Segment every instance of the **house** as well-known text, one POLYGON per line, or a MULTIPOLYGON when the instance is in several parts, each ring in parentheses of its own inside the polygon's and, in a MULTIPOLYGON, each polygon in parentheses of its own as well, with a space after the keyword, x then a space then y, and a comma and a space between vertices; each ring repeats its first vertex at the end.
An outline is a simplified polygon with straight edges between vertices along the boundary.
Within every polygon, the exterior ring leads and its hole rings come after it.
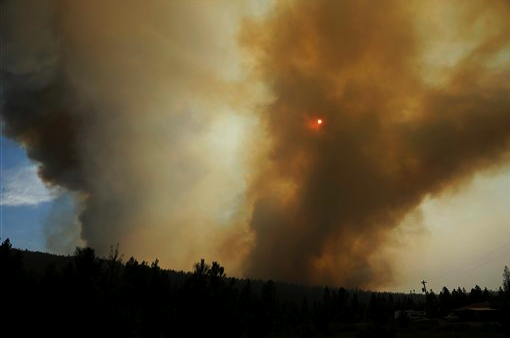
POLYGON ((489 304, 485 303, 475 303, 459 308, 455 309, 450 313, 446 319, 453 319, 457 318, 463 321, 478 321, 482 322, 499 321, 501 316, 501 312, 500 310, 489 307, 489 304))

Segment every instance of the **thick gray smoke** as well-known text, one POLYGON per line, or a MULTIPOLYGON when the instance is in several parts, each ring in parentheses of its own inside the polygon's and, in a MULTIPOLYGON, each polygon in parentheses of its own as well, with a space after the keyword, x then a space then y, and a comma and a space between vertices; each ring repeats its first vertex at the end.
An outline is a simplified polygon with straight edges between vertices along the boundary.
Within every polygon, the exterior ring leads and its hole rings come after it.
MULTIPOLYGON (((509 2, 482 2, 310 1, 278 2, 256 20, 257 3, 154 1, 72 1, 68 2, 4 1, 2 5, 2 118, 5 135, 23 144, 30 158, 39 163, 39 176, 50 186, 66 188, 76 198, 78 218, 53 216, 49 223, 80 223, 82 239, 101 253, 119 241, 122 251, 148 261, 158 256, 164 266, 186 270, 201 256, 222 262, 230 274, 244 272, 245 276, 373 288, 392 279, 391 264, 380 251, 390 245, 388 234, 429 195, 438 194, 470 178, 476 171, 508 161, 510 136, 509 2)), ((58 237, 68 234, 65 224, 47 228, 49 244, 58 249, 58 237)))
MULTIPOLYGON (((29 157, 39 164, 39 175, 47 184, 72 191, 77 199, 82 238, 101 253, 118 241, 127 253, 146 259, 160 258, 165 265, 186 269, 200 256, 218 257, 220 252, 216 250, 223 236, 231 233, 232 206, 242 204, 243 177, 240 171, 241 161, 232 158, 244 142, 244 135, 239 132, 246 119, 239 114, 248 107, 236 97, 243 87, 237 84, 235 32, 233 28, 248 9, 248 4, 131 1, 123 4, 114 1, 96 2, 2 1, 2 117, 5 135, 21 143, 26 149, 29 157)), ((57 250, 56 238, 67 233, 56 231, 73 225, 47 226, 48 245, 57 250)), ((48 224, 72 219, 53 216, 48 224)))

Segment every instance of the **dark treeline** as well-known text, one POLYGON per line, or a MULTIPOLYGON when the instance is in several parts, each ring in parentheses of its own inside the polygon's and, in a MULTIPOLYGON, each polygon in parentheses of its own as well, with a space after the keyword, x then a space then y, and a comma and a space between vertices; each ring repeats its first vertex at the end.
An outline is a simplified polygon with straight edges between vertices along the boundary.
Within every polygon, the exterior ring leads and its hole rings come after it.
POLYGON ((145 337, 209 337, 322 336, 392 336, 408 325, 408 319, 394 319, 395 310, 423 310, 432 319, 443 317, 453 310, 471 303, 484 302, 502 311, 501 332, 507 331, 510 300, 509 279, 497 293, 477 286, 469 291, 460 288, 449 290, 445 287, 437 296, 433 291, 426 296, 411 294, 381 293, 325 287, 321 288, 227 277, 223 267, 217 262, 209 264, 202 260, 194 265, 193 272, 177 272, 160 268, 157 259, 151 263, 139 262, 132 257, 123 264, 118 248, 112 248, 107 258, 98 258, 92 248, 77 248, 73 256, 66 257, 16 250, 7 239, 0 247, 2 322, 2 336, 30 336, 145 337))

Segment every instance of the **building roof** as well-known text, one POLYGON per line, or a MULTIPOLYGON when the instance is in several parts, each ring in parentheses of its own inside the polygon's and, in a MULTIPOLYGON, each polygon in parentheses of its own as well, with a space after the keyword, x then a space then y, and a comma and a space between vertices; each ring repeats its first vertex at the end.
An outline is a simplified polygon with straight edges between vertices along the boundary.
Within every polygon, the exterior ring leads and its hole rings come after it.
POLYGON ((498 309, 496 309, 489 307, 488 303, 476 303, 461 307, 453 310, 454 312, 463 311, 498 311, 498 309))

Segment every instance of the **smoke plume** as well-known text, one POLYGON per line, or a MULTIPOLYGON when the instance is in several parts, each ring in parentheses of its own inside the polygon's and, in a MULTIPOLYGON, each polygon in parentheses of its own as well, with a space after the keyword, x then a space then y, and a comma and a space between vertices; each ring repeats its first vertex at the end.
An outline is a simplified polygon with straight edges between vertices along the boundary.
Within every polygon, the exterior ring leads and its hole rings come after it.
POLYGON ((435 54, 448 42, 440 41, 441 27, 426 18, 453 12, 453 3, 431 4, 391 1, 298 1, 278 4, 272 16, 264 20, 246 23, 241 40, 249 52, 256 56, 255 75, 267 84, 275 100, 258 112, 271 143, 267 162, 248 190, 254 205, 250 225, 255 235, 255 245, 247 260, 246 275, 302 282, 375 288, 392 280, 391 266, 382 253, 392 231, 428 195, 435 195, 463 181, 476 171, 507 159, 510 136, 510 92, 508 51, 510 39, 508 2, 471 3, 458 11, 457 17, 448 16, 448 33, 454 35, 458 56, 435 54))
POLYGON ((45 228, 51 248, 71 248, 66 228, 79 223, 83 240, 102 254, 119 241, 122 251, 148 261, 158 256, 164 266, 186 270, 201 256, 221 262, 231 274, 300 282, 376 288, 392 279, 391 259, 382 254, 391 243, 391 234, 408 214, 415 213, 422 200, 462 184, 478 171, 507 162, 510 138, 510 69, 509 2, 474 2, 334 1, 275 2, 270 6, 261 2, 129 1, 121 4, 113 1, 5 1, 1 3, 2 79, 2 117, 4 134, 22 144, 39 167, 39 175, 48 186, 66 189, 77 205, 56 208, 45 228))
MULTIPOLYGON (((242 114, 248 105, 237 98, 244 86, 238 84, 238 62, 234 58, 237 21, 249 10, 249 4, 190 2, 152 2, 132 1, 123 4, 113 1, 98 2, 2 1, 2 115, 4 134, 25 146, 29 157, 39 164, 39 175, 47 185, 68 189, 76 200, 82 239, 102 254, 113 244, 120 242, 121 250, 149 261, 158 257, 164 265, 178 269, 189 269, 194 260, 203 256, 218 260, 217 238, 232 231, 233 206, 242 205, 243 178, 240 169, 241 161, 235 156, 247 135, 239 129, 250 120, 242 114)), ((68 215, 72 208, 56 206, 45 228, 49 247, 55 251, 69 246, 69 239, 56 240, 66 236, 62 230, 77 224, 68 215), (55 215, 66 210, 66 217, 55 215)))

